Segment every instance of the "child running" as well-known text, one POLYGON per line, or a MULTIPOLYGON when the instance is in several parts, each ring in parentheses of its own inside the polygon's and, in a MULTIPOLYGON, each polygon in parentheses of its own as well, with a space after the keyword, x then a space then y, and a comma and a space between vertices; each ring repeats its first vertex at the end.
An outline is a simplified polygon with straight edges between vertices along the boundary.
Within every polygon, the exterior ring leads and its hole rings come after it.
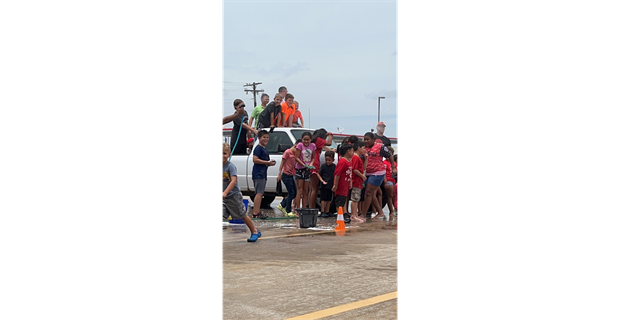
POLYGON ((262 234, 255 226, 250 218, 246 214, 242 196, 237 181, 237 170, 235 165, 228 160, 231 153, 230 147, 227 143, 223 143, 223 219, 227 220, 229 216, 233 219, 242 219, 250 230, 251 232, 251 237, 246 241, 255 243, 262 234))
POLYGON ((366 176, 364 174, 368 159, 368 155, 366 152, 364 142, 357 141, 353 146, 354 154, 352 158, 352 170, 353 176, 351 196, 350 198, 351 204, 351 220, 357 222, 365 222, 366 213, 362 214, 359 205, 361 198, 361 193, 363 186, 363 182, 367 180, 366 176), (363 161, 360 156, 364 157, 363 161))
POLYGON ((321 204, 320 217, 329 217, 334 216, 330 212, 330 206, 332 199, 332 192, 334 173, 337 166, 333 164, 335 157, 335 153, 332 151, 326 151, 325 156, 325 163, 321 165, 317 175, 319 179, 322 184, 320 188, 320 196, 321 204))
MULTIPOLYGON (((348 193, 352 186, 352 164, 351 162, 353 154, 353 147, 349 144, 345 144, 340 146, 340 157, 334 175, 334 183, 332 190, 335 194, 335 203, 336 207, 344 207, 346 203, 348 193)), ((350 223, 351 219, 349 214, 344 214, 344 223, 350 223)))
MULTIPOLYGON (((295 168, 295 176, 297 187, 297 195, 295 199, 295 208, 308 208, 308 191, 310 179, 310 169, 314 169, 312 162, 314 158, 314 153, 316 149, 316 145, 310 141, 312 136, 310 132, 307 131, 302 133, 302 143, 297 144, 295 154, 296 165, 295 168), (300 207, 300 203, 303 197, 303 206, 300 207)), ((298 212, 294 215, 298 217, 298 212)))
POLYGON ((293 201, 296 197, 297 189, 294 179, 295 171, 295 152, 297 144, 301 143, 302 139, 298 139, 295 144, 284 152, 278 174, 277 180, 284 183, 287 190, 287 195, 277 207, 285 216, 291 217, 295 217, 296 210, 292 209, 293 201))

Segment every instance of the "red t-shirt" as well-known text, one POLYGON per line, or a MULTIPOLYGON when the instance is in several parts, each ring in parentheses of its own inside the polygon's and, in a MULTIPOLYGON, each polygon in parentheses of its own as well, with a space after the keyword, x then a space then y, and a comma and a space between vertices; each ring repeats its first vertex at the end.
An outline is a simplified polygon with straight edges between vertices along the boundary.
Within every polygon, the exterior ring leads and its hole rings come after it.
POLYGON ((370 149, 366 148, 369 155, 366 170, 366 175, 381 175, 385 174, 385 168, 383 162, 383 157, 389 158, 390 156, 389 150, 381 143, 376 142, 370 149))
MULTIPOLYGON (((363 162, 360 157, 356 154, 354 154, 352 158, 352 170, 357 170, 361 173, 364 174, 363 162)), ((363 185, 363 183, 362 178, 357 175, 352 171, 353 187, 359 188, 361 189, 363 185)))
MULTIPOLYGON (((391 165, 390 161, 386 159, 385 161, 384 159, 384 163, 386 170, 386 179, 387 181, 395 183, 396 181, 393 177, 392 179, 391 171, 392 173, 391 165)), ((395 164, 395 168, 397 168, 396 163, 395 164)))
POLYGON ((352 168, 352 162, 343 157, 338 162, 335 170, 334 177, 334 182, 337 176, 339 176, 339 179, 335 195, 347 196, 350 185, 351 180, 352 168))
POLYGON ((310 171, 317 174, 320 167, 320 154, 321 156, 323 146, 325 146, 326 142, 326 140, 322 139, 323 138, 318 137, 315 143, 316 148, 315 153, 315 158, 313 164, 313 166, 316 168, 310 171))

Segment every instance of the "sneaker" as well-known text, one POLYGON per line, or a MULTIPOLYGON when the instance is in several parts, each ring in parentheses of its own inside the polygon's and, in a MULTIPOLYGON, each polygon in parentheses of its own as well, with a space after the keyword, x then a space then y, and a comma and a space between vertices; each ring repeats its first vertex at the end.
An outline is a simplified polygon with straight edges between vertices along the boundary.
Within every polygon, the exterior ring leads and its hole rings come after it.
POLYGON ((343 214, 344 222, 346 223, 350 223, 351 221, 350 215, 348 214, 343 214))
POLYGON ((257 218, 262 219, 267 219, 268 217, 269 216, 262 214, 264 213, 260 213, 256 215, 253 214, 252 217, 253 219, 257 218))
POLYGON ((287 213, 284 207, 283 208, 281 204, 280 203, 277 207, 277 209, 281 211, 284 215, 285 216, 287 216, 287 213))
POLYGON ((290 212, 285 215, 288 217, 296 217, 296 215, 292 212, 290 212))
POLYGON ((330 217, 329 213, 325 212, 321 212, 319 215, 319 217, 326 218, 330 217))
POLYGON ((252 234, 250 238, 246 240, 248 241, 246 242, 256 242, 262 235, 260 231, 260 230, 257 229, 257 234, 252 234))

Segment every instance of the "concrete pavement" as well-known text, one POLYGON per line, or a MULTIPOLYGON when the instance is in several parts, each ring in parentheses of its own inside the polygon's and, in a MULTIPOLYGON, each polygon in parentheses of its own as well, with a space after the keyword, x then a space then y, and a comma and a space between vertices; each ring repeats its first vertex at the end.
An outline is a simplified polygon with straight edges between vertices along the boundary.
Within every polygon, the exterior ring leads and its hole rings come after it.
MULTIPOLYGON (((224 225, 223 230, 223 318, 244 320, 259 319, 301 319, 303 315, 320 315, 320 319, 397 319, 397 239, 397 221, 378 221, 354 224, 347 224, 348 230, 344 236, 338 236, 329 229, 335 227, 337 218, 319 218, 316 230, 300 229, 298 219, 253 220, 263 235, 255 244, 246 241, 250 234, 245 225, 224 225), (385 296, 387 300, 379 302, 370 299, 391 293, 395 294, 385 296)), ((267 210, 271 217, 277 217, 278 210, 267 210)), ((278 200, 271 207, 277 206, 278 200)))

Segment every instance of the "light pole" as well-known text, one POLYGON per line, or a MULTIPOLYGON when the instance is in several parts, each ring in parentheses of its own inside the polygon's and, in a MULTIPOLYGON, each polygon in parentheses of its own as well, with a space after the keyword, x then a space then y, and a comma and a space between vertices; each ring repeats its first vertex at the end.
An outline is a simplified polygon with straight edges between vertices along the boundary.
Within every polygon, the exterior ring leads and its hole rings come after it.
POLYGON ((378 122, 380 122, 380 101, 381 99, 385 99, 385 97, 378 97, 378 122))

